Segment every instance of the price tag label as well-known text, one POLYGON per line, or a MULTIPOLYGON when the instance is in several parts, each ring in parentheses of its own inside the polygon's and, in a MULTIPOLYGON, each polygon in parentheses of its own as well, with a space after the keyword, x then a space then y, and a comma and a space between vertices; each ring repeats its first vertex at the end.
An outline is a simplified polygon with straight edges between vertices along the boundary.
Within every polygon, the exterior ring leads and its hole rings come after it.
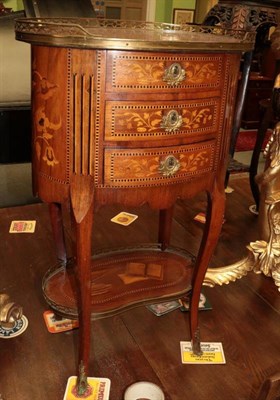
POLYGON ((17 221, 12 221, 10 227, 9 233, 34 233, 35 231, 36 221, 32 221, 21 220, 17 221))
POLYGON ((185 364, 226 364, 222 343, 218 342, 202 342, 201 347, 203 354, 200 356, 195 355, 192 350, 191 342, 180 342, 181 350, 182 363, 185 364))
POLYGON ((66 389, 65 394, 63 400, 74 400, 78 399, 97 400, 109 400, 109 397, 111 381, 107 378, 103 378, 87 377, 88 387, 84 395, 79 395, 77 392, 76 381, 77 383, 77 376, 71 376, 68 380, 66 389))

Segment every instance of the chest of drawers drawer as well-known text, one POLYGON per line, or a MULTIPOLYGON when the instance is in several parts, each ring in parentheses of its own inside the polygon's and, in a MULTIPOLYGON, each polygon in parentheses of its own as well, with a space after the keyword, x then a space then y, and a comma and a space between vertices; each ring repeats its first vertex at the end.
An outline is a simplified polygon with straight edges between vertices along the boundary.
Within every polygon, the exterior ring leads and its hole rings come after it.
POLYGON ((163 90, 168 92, 176 90, 178 92, 188 89, 192 89, 202 91, 206 88, 211 89, 218 89, 222 84, 222 73, 224 61, 223 56, 218 54, 182 55, 181 53, 175 54, 158 53, 155 55, 145 52, 119 52, 109 51, 107 57, 107 65, 106 92, 151 92, 163 90))
POLYGON ((176 183, 185 181, 189 178, 203 174, 213 170, 214 165, 215 139, 209 141, 192 145, 178 146, 147 149, 140 148, 136 149, 105 149, 104 156, 104 185, 111 187, 124 187, 153 186, 176 183))
POLYGON ((220 107, 220 101, 217 97, 212 99, 200 99, 202 100, 163 102, 159 103, 154 101, 121 101, 117 102, 113 101, 107 101, 105 109, 105 140, 113 141, 144 140, 161 139, 166 140, 177 137, 190 139, 198 139, 217 132, 218 118, 220 107))

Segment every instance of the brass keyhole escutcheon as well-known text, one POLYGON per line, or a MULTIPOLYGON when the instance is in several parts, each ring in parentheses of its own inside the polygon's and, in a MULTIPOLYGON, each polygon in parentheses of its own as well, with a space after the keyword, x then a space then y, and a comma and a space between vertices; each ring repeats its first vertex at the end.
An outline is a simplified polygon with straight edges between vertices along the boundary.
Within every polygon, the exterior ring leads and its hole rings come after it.
POLYGON ((162 117, 161 128, 165 129, 165 131, 170 132, 177 130, 180 128, 183 122, 182 116, 175 110, 170 110, 167 114, 162 117))
POLYGON ((173 63, 164 71, 163 80, 164 81, 169 85, 172 86, 176 86, 180 84, 185 78, 186 77, 186 73, 183 67, 178 63, 173 63))
POLYGON ((173 155, 168 155, 164 160, 160 162, 159 171, 162 175, 168 177, 174 175, 180 168, 180 163, 178 159, 173 155))

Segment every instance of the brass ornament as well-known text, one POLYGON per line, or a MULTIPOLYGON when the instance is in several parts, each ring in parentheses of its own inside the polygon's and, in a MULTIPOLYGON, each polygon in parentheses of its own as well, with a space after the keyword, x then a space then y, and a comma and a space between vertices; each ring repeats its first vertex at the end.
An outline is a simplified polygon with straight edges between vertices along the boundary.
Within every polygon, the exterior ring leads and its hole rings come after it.
POLYGON ((163 116, 162 121, 160 125, 161 128, 165 129, 165 131, 169 132, 173 132, 177 130, 182 126, 183 120, 182 115, 179 114, 178 111, 174 110, 170 110, 167 114, 163 116))
POLYGON ((261 240, 250 244, 256 257, 256 262, 254 270, 257 273, 262 273, 273 278, 280 292, 280 181, 279 177, 280 165, 280 123, 277 123, 266 147, 265 153, 269 160, 269 164, 265 171, 261 174, 257 175, 256 180, 259 186, 260 191, 259 224, 259 228, 261 240))
POLYGON ((186 72, 184 68, 178 63, 173 63, 164 71, 163 80, 165 82, 169 85, 172 86, 178 86, 181 82, 185 80, 186 74, 186 72))
POLYGON ((198 326, 196 330, 195 329, 194 337, 191 343, 192 347, 193 354, 199 357, 202 356, 203 353, 201 349, 200 331, 200 329, 198 326))
POLYGON ((279 242, 280 226, 279 222, 280 220, 280 213, 274 212, 275 207, 277 207, 279 200, 276 202, 268 205, 267 216, 270 233, 267 241, 263 240, 259 240, 250 244, 249 249, 253 252, 255 259, 254 268, 254 272, 258 274, 263 273, 265 276, 272 277, 279 292, 280 290, 280 240, 279 242))
POLYGON ((162 175, 168 177, 174 175, 180 168, 180 162, 176 158, 174 155, 168 155, 164 160, 160 162, 159 171, 162 175))
POLYGON ((253 270, 254 266, 255 259, 252 252, 248 251, 248 254, 242 259, 233 264, 227 266, 216 268, 208 268, 204 280, 203 285, 206 286, 213 287, 217 285, 229 284, 230 282, 234 282, 238 279, 240 279, 248 273, 248 272, 253 270))
POLYGON ((89 387, 88 380, 87 382, 87 377, 85 373, 85 369, 84 364, 82 359, 79 366, 79 375, 77 379, 77 385, 76 390, 77 388, 77 393, 78 397, 84 397, 84 396, 87 391, 89 387))

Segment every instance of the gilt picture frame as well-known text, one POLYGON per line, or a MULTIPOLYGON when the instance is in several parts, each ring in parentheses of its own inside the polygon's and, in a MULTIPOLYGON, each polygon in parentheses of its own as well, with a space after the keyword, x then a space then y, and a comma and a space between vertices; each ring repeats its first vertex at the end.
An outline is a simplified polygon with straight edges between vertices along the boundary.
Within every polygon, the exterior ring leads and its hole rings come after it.
POLYGON ((173 11, 173 23, 176 24, 181 24, 192 23, 194 20, 195 9, 188 9, 174 8, 173 11))

